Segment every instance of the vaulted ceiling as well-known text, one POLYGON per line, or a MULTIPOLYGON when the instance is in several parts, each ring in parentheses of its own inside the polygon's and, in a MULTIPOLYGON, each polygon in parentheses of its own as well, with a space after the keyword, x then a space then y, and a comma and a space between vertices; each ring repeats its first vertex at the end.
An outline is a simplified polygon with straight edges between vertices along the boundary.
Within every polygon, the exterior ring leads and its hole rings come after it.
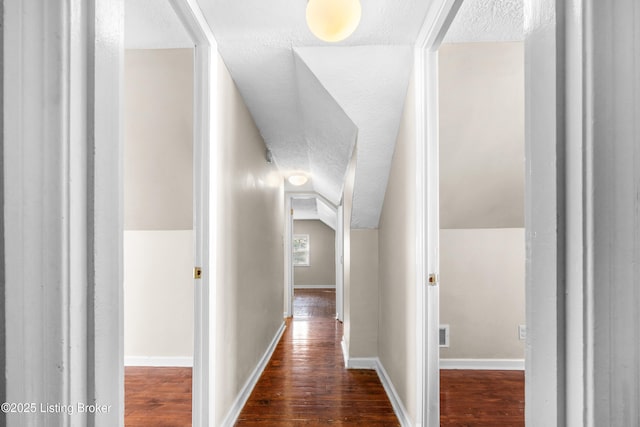
MULTIPOLYGON (((311 177, 306 189, 317 192, 334 204, 340 204, 345 173, 356 140, 358 153, 354 193, 352 226, 356 228, 376 228, 378 223, 413 61, 413 45, 432 0, 362 0, 362 17, 359 27, 346 41, 329 44, 316 39, 307 28, 305 21, 306 0, 199 0, 200 6, 215 35, 219 50, 283 176, 302 171, 311 177)), ((166 0, 126 0, 126 47, 179 47, 186 35, 166 14, 166 0), (152 27, 154 22, 162 24, 160 34, 149 36, 147 26, 152 27)), ((522 33, 521 19, 514 24, 514 16, 522 15, 522 0, 466 0, 461 9, 460 27, 449 32, 456 41, 492 30, 500 36, 515 29, 522 33)))

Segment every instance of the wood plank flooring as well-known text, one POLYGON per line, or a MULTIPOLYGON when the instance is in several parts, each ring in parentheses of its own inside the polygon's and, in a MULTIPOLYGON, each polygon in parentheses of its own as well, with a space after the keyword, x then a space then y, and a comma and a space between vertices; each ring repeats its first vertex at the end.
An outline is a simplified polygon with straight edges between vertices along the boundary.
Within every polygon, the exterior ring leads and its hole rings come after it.
MULTIPOLYGON (((288 321, 287 329, 271 360, 238 419, 237 426, 319 426, 334 425, 399 426, 393 411, 375 371, 345 370, 340 345, 342 325, 335 321, 335 293, 322 290, 297 290, 294 305, 294 319, 288 321)), ((522 371, 480 371, 442 370, 441 375, 441 427, 524 427, 524 375, 522 371)), ((191 368, 167 368, 125 367, 125 426, 130 427, 176 427, 191 426, 191 368)))
POLYGON ((441 370, 440 376, 441 386, 440 396, 441 402, 441 427, 499 427, 515 427, 524 426, 524 371, 489 371, 467 370, 441 370))
POLYGON ((191 407, 192 368, 154 367, 125 367, 125 427, 190 427, 192 414, 191 407))
POLYGON ((340 343, 342 336, 342 323, 335 321, 335 291, 325 290, 296 290, 293 320, 288 320, 287 329, 273 356, 239 417, 236 426, 322 426, 331 425, 386 426, 399 426, 396 416, 375 371, 345 369, 340 343))

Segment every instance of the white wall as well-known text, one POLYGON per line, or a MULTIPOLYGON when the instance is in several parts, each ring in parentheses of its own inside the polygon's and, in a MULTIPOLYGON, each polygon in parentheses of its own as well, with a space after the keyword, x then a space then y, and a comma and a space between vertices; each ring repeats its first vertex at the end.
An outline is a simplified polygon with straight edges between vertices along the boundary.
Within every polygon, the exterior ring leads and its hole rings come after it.
POLYGON ((141 231, 126 231, 124 236, 125 282, 125 363, 130 365, 153 364, 175 365, 190 364, 193 353, 193 281, 192 277, 193 261, 193 230, 143 230, 141 231))
POLYGON ((307 286, 316 286, 335 287, 336 271, 335 246, 335 231, 320 220, 294 220, 294 234, 308 234, 310 245, 310 266, 294 266, 294 287, 307 286))
POLYGON ((220 161, 220 175, 214 178, 221 196, 218 213, 219 223, 217 252, 219 256, 216 320, 216 406, 219 410, 214 425, 219 425, 231 408, 235 399, 283 323, 282 309, 284 274, 284 186, 282 177, 274 164, 268 164, 265 156, 266 146, 240 94, 222 60, 218 55, 218 136, 223 145, 220 161))
POLYGON ((125 50, 124 88, 125 92, 124 177, 125 219, 124 244, 124 341, 125 363, 131 365, 190 365, 193 354, 193 246, 192 223, 193 189, 193 49, 188 49, 125 50))
POLYGON ((416 333, 415 292, 415 199, 415 151, 414 146, 415 130, 414 77, 410 79, 402 118, 398 135, 379 225, 379 322, 378 355, 411 419, 417 420, 415 403, 416 399, 415 360, 416 347, 415 338, 416 333))
POLYGON ((440 353, 441 358, 468 359, 524 359, 524 342, 518 339, 518 324, 525 324, 525 261, 524 228, 510 229, 448 229, 440 231, 440 300, 441 324, 450 324, 450 348, 441 348, 440 353))

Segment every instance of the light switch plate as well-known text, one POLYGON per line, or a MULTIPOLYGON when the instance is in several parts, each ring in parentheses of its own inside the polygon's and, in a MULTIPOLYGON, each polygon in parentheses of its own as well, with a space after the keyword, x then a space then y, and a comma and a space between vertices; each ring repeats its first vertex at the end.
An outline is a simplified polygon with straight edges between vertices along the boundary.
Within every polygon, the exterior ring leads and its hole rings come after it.
POLYGON ((526 340, 526 325, 518 325, 518 332, 519 340, 526 340))

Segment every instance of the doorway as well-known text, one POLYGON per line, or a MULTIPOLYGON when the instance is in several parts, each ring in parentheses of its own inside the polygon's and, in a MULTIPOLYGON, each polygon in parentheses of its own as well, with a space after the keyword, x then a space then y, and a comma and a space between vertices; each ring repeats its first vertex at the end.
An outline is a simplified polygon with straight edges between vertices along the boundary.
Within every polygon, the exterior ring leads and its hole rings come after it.
POLYGON ((185 389, 184 396, 165 403, 167 410, 180 418, 173 421, 208 426, 216 411, 212 398, 214 393, 212 352, 213 338, 209 331, 216 329, 214 312, 216 265, 215 248, 209 246, 216 224, 217 189, 208 178, 217 174, 217 118, 213 104, 217 70, 215 61, 211 60, 215 41, 200 10, 188 0, 165 0, 151 4, 145 0, 127 0, 125 6, 125 98, 126 102, 124 163, 125 201, 125 364, 145 364, 175 371, 169 377, 179 389, 185 389), (128 321, 142 317, 144 327, 127 328, 128 321), (147 352, 142 358, 136 358, 136 351, 147 352))
POLYGON ((447 339, 440 343, 441 425, 446 426, 484 413, 482 420, 518 425, 524 423, 525 293, 524 168, 524 44, 522 40, 471 42, 446 38, 439 50, 439 212, 440 326, 447 339), (471 394, 455 387, 460 379, 477 392, 471 394), (502 409, 492 415, 489 407, 494 402, 502 409))
MULTIPOLYGON (((124 163, 124 335, 125 383, 128 403, 139 400, 133 379, 152 381, 158 377, 167 377, 167 372, 172 372, 177 386, 190 381, 193 362, 194 309, 193 270, 194 263, 193 204, 193 47, 166 49, 130 49, 125 50, 124 85, 125 110, 124 163)), ((186 393, 177 398, 157 390, 154 397, 158 403, 154 413, 163 408, 174 413, 181 413, 185 420, 191 421, 191 395, 186 393)), ((135 408, 138 413, 146 408, 135 408)))
POLYGON ((333 299, 334 317, 343 322, 343 277, 342 260, 343 256, 342 211, 341 205, 337 207, 321 196, 315 193, 288 192, 285 199, 287 205, 285 223, 285 302, 284 318, 294 316, 295 290, 315 290, 319 292, 326 290, 335 295, 333 299))
MULTIPOLYGON (((416 131, 417 137, 417 162, 418 186, 416 194, 417 204, 418 257, 417 282, 418 288, 419 338, 424 347, 418 349, 419 372, 424 374, 422 383, 418 385, 418 396, 419 417, 425 425, 440 425, 440 349, 441 337, 454 342, 458 328, 441 328, 440 311, 445 316, 451 316, 451 310, 446 306, 448 289, 441 287, 452 281, 451 271, 459 272, 468 268, 466 281, 476 282, 484 275, 479 271, 487 267, 486 263, 475 264, 468 262, 452 267, 451 257, 446 252, 468 237, 457 235, 471 232, 469 228, 440 233, 442 220, 445 230, 455 218, 450 214, 440 216, 444 209, 439 206, 441 185, 440 180, 446 181, 450 176, 442 173, 440 168, 446 169, 447 165, 440 162, 441 137, 446 117, 438 117, 442 112, 440 100, 449 95, 442 92, 441 83, 445 78, 440 62, 446 49, 442 44, 463 4, 462 0, 441 1, 426 20, 416 46, 416 112, 423 120, 418 120, 416 131)), ((517 185, 519 196, 514 205, 519 213, 517 223, 510 224, 514 236, 502 238, 519 249, 508 256, 519 253, 517 275, 521 285, 518 290, 519 300, 524 300, 524 202, 526 198, 524 187, 524 144, 520 145, 517 166, 519 177, 506 185, 517 185)), ((519 310, 509 337, 521 358, 509 359, 511 369, 523 369, 525 327, 523 310, 519 310)), ((464 176, 468 169, 464 169, 461 174, 454 171, 452 182, 464 191, 457 191, 447 188, 449 207, 459 205, 466 188, 464 176)), ((489 170, 501 160, 500 156, 487 163, 479 160, 476 166, 475 156, 468 153, 466 159, 473 167, 480 166, 489 170)), ((467 106, 463 103, 461 108, 467 122, 472 123, 487 111, 462 110, 467 106)), ((520 141, 524 140, 523 101, 518 107, 520 114, 520 141)), ((458 209, 463 215, 474 217, 478 212, 474 202, 472 209, 458 209)), ((476 247, 475 255, 485 256, 481 245, 476 238, 473 242, 476 247)), ((494 95, 483 87, 486 105, 491 103, 494 95)), ((501 217, 500 205, 492 207, 494 220, 501 217)), ((487 225, 474 224, 479 233, 488 233, 487 225)), ((468 126, 458 123, 456 131, 468 131, 468 126)), ((485 239, 485 244, 496 244, 495 236, 485 239)), ((473 69, 467 69, 470 78, 478 77, 473 69)), ((523 83, 518 94, 520 99, 524 98, 523 83)), ((510 275, 500 272, 498 279, 503 280, 510 275)), ((506 220, 502 217, 500 227, 505 228, 506 220)), ((453 69, 453 73, 463 74, 464 70, 453 69)), ((520 41, 524 37, 520 26, 520 41)), ((475 3, 469 2, 472 12, 475 3)), ((501 189, 504 196, 504 179, 501 189)), ((462 316, 471 315, 467 310, 462 316)), ((463 242, 461 247, 470 248, 463 242)), ((466 25, 473 22, 467 18, 466 25)), ((464 135, 473 138, 478 135, 464 135)), ((477 183, 471 180, 471 186, 477 183)), ((522 59, 519 64, 522 70, 522 59)), ((481 198, 475 201, 485 201, 481 198)))

